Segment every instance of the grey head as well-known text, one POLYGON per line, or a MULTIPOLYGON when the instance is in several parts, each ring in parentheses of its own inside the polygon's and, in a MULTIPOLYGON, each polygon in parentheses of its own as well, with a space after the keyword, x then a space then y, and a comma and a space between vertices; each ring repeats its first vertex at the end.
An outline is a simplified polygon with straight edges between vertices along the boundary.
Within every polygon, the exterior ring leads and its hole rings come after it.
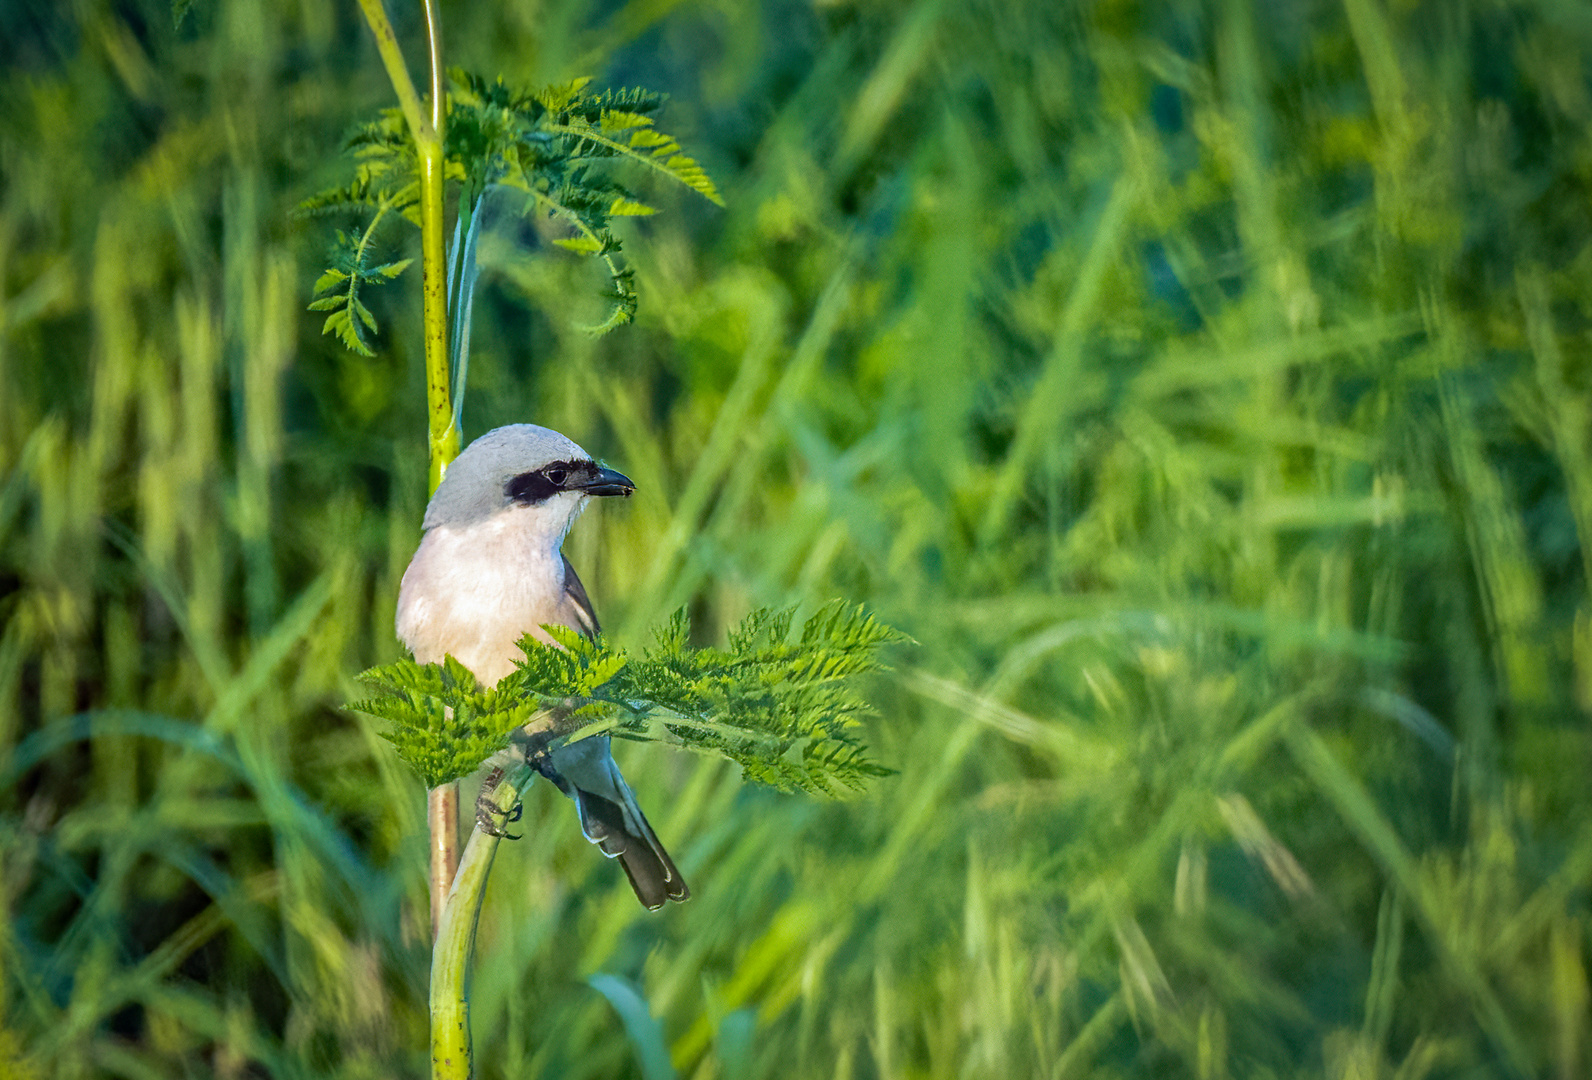
POLYGON ((563 505, 572 519, 590 496, 630 496, 635 487, 626 476, 598 465, 581 447, 557 431, 531 424, 513 424, 489 431, 472 442, 449 466, 443 480, 428 505, 423 524, 427 530, 439 525, 458 526, 482 521, 509 509, 563 505))

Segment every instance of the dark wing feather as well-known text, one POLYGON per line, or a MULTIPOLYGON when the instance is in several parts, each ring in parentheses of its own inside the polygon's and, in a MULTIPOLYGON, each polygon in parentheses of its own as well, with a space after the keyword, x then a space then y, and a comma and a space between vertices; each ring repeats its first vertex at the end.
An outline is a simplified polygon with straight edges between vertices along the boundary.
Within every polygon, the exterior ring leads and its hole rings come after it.
POLYGON ((567 556, 563 556, 565 594, 572 602, 581 625, 575 628, 590 638, 595 639, 600 632, 600 627, 588 594, 567 556))
MULTIPOLYGON (((657 910, 668 900, 685 901, 691 894, 681 875, 634 800, 634 796, 610 760, 609 767, 618 786, 631 806, 640 831, 638 835, 628 829, 622 808, 605 797, 580 788, 558 772, 552 759, 544 757, 536 764, 540 771, 576 803, 584 834, 608 856, 618 858, 639 900, 648 910, 657 910)), ((572 564, 564 556, 564 591, 575 611, 579 631, 594 639, 601 630, 590 599, 572 564)))
POLYGON ((576 800, 584 834, 609 857, 618 859, 641 903, 649 910, 658 910, 669 900, 682 902, 690 897, 690 891, 672 860, 637 807, 640 829, 639 835, 628 828, 623 811, 618 805, 598 795, 576 789, 576 800))

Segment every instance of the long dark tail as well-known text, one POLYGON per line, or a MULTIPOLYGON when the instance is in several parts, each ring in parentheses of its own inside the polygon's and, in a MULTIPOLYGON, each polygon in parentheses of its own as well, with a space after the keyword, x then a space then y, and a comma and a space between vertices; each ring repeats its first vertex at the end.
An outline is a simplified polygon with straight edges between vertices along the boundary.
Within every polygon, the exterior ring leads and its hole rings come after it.
MULTIPOLYGON (((629 788, 603 747, 604 768, 584 786, 575 782, 551 760, 560 752, 535 758, 536 769, 576 803, 583 834, 607 856, 619 860, 640 902, 649 910, 659 910, 668 900, 683 901, 690 897, 690 889, 644 815, 629 788), (592 791, 600 780, 607 793, 592 791)), ((590 772, 570 767, 569 772, 590 772)))
POLYGON ((623 808, 601 795, 576 789, 575 799, 579 811, 582 829, 588 839, 597 844, 605 855, 619 860, 638 899, 649 910, 659 910, 668 900, 683 901, 690 897, 690 891, 673 861, 638 808, 634 808, 629 822, 623 808))

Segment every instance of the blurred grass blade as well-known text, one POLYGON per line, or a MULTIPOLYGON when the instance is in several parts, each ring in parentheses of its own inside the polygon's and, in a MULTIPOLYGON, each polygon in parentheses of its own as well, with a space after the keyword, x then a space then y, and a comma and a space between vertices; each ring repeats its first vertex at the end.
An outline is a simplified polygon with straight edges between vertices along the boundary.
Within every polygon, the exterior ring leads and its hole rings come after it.
POLYGON ((1354 831, 1397 888, 1412 898, 1428 932, 1427 939, 1467 995, 1480 1027, 1495 1041, 1514 1072, 1521 1077, 1531 1075, 1529 1054, 1475 958, 1450 948, 1452 933, 1450 925, 1455 913, 1441 909, 1394 829, 1367 792, 1320 737, 1302 723, 1292 723, 1285 730, 1285 741, 1300 767, 1354 831))
POLYGON ((651 1014, 645 1000, 632 983, 614 975, 598 974, 589 977, 586 982, 607 999, 621 1019, 639 1064, 643 1080, 675 1080, 677 1074, 671 1061, 661 1025, 651 1014))

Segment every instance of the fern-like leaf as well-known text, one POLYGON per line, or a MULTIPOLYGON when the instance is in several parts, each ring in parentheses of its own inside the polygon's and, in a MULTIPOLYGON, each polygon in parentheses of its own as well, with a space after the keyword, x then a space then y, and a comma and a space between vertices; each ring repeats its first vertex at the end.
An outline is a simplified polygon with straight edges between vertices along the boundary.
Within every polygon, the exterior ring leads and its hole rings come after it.
POLYGON ((555 645, 527 636, 519 643, 525 659, 491 691, 481 690, 456 661, 424 666, 405 661, 368 671, 363 678, 384 695, 351 706, 392 723, 388 737, 431 786, 466 773, 503 746, 514 729, 537 717, 550 738, 571 739, 603 731, 642 741, 661 741, 736 761, 748 779, 778 788, 834 795, 889 772, 869 757, 856 732, 869 707, 855 686, 855 677, 880 668, 879 648, 908 639, 859 607, 837 602, 824 606, 793 632, 793 611, 757 610, 731 633, 725 649, 690 647, 690 625, 683 609, 657 630, 653 645, 638 658, 562 627, 544 627, 555 645))
POLYGON ((374 355, 365 339, 365 332, 374 333, 379 329, 375 317, 359 297, 361 286, 386 283, 399 275, 412 263, 410 259, 397 260, 374 266, 365 265, 371 251, 373 234, 390 207, 383 204, 367 228, 357 233, 337 232, 332 266, 323 273, 314 286, 315 299, 308 305, 310 311, 329 311, 322 334, 333 334, 350 350, 365 356, 374 355))
MULTIPOLYGON (((612 218, 642 216, 656 212, 604 171, 614 161, 628 161, 673 179, 723 206, 718 189, 696 161, 683 153, 677 139, 656 130, 652 116, 666 100, 662 94, 636 88, 590 93, 586 77, 530 93, 456 69, 449 72, 451 84, 444 167, 446 180, 458 186, 460 205, 474 211, 485 192, 495 187, 520 192, 527 213, 545 213, 571 230, 553 243, 575 253, 602 259, 610 280, 608 316, 586 330, 598 335, 632 320, 637 304, 633 275, 620 259, 621 243, 608 227, 612 218)), ((338 212, 398 216, 419 225, 418 155, 400 110, 390 108, 356 129, 347 142, 357 164, 350 183, 317 194, 299 204, 299 214, 309 216, 338 212)), ((325 331, 336 334, 351 349, 369 355, 367 336, 375 321, 357 295, 362 285, 376 283, 357 257, 332 264, 350 276, 333 283, 340 291, 318 288, 312 309, 329 311, 325 331)), ((368 241, 375 220, 358 235, 368 241)))
POLYGON ((655 129, 651 118, 632 111, 604 110, 594 122, 574 116, 568 122, 547 124, 548 130, 575 140, 569 156, 576 159, 614 156, 633 161, 681 183, 721 206, 724 202, 712 180, 695 160, 685 155, 676 139, 655 129))

